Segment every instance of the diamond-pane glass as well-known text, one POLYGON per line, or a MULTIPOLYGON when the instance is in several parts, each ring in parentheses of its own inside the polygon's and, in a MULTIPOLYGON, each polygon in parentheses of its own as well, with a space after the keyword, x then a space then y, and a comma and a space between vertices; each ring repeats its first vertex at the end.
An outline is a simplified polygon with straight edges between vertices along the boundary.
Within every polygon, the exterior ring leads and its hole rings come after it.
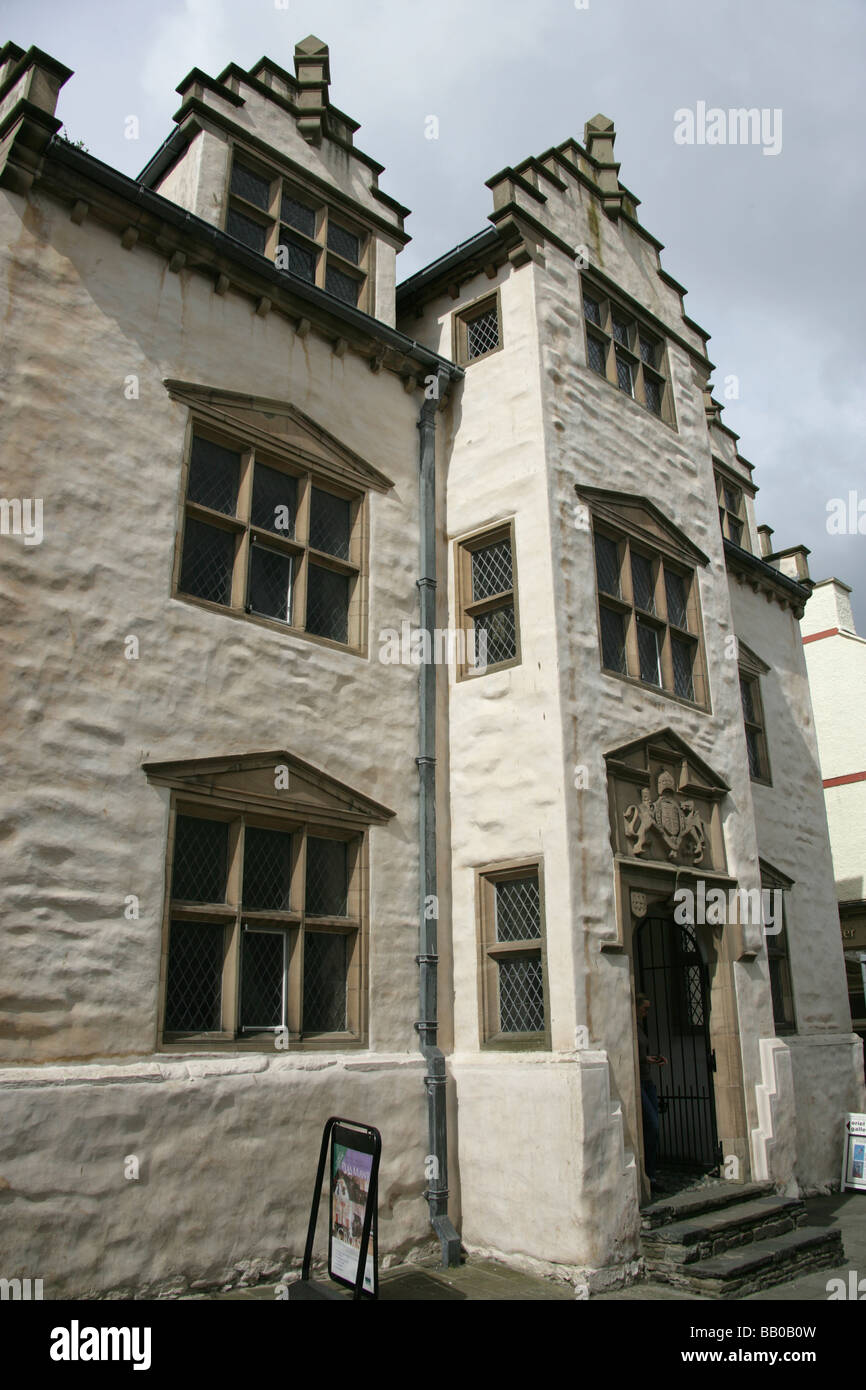
POLYGON ((681 576, 672 571, 666 569, 664 578, 667 603, 668 621, 676 626, 687 630, 688 625, 685 583, 681 576))
POLYGON ((287 234, 285 228, 281 228, 275 263, 278 269, 286 271, 310 283, 315 281, 316 254, 293 239, 287 234))
POLYGON ((228 234, 261 254, 265 251, 267 235, 267 228, 262 224, 244 215, 235 208, 231 208, 228 214, 226 230, 228 234))
POLYGON ((588 334, 587 338, 588 348, 588 363, 591 369, 601 376, 606 376, 606 348, 604 343, 592 334, 588 334))
POLYGON ((185 523, 183 554, 179 586, 182 592, 220 604, 230 604, 235 541, 232 533, 202 523, 188 517, 185 523))
POLYGON ((728 511, 737 514, 739 511, 740 498, 738 493, 728 485, 724 484, 723 488, 724 504, 728 511))
POLYGON ((327 242, 329 248, 334 251, 345 259, 357 264, 360 257, 360 243, 358 237, 333 221, 329 221, 328 227, 327 242))
POLYGON ((244 931, 242 938, 241 987, 241 1028, 278 1028, 284 1026, 285 937, 283 933, 244 931))
POLYGON ((345 916, 347 912, 348 888, 348 868, 347 845, 345 841, 307 837, 306 892, 305 910, 309 916, 345 916))
POLYGON ((340 498, 314 487, 312 491, 309 542, 311 547, 342 560, 349 560, 350 534, 350 504, 347 500, 340 498))
POLYGON ((171 929, 167 984, 165 1027, 168 1032, 212 1032, 221 1030, 221 990, 224 932, 221 927, 209 924, 173 922, 171 929))
POLYGON ((467 347, 469 359, 473 359, 499 346, 500 341, 497 309, 494 307, 466 323, 467 336, 467 347))
POLYGON ((254 544, 250 550, 249 609, 253 612, 288 624, 291 620, 293 558, 254 544))
POLYGON ((240 472, 240 454, 197 435, 193 441, 190 463, 187 495, 189 500, 228 515, 234 515, 236 511, 240 472))
POLYGON ((284 192, 281 201, 281 221, 310 237, 315 237, 316 227, 316 213, 315 209, 301 202, 284 192))
POLYGON ((539 957, 499 960, 499 993, 500 1029, 502 1033, 537 1032, 544 1029, 544 1004, 541 961, 539 957))
POLYGON ((588 320, 601 327, 601 311, 599 302, 588 294, 584 293, 583 298, 584 313, 587 320, 588 320))
POLYGON ((325 283, 325 289, 336 298, 353 307, 357 306, 360 284, 359 280, 342 272, 329 264, 326 268, 325 283))
POLYGON ((251 911, 268 910, 287 911, 290 907, 291 856, 292 840, 291 834, 247 826, 244 844, 243 906, 251 911))
POLYGON ((661 415, 662 400, 662 396, 660 384, 656 380, 645 373, 644 380, 644 389, 647 408, 653 413, 657 415, 661 415))
POLYGON ((303 1032, 334 1032, 346 1030, 347 959, 347 939, 345 935, 306 931, 304 942, 303 1032))
POLYGON ((729 537, 736 545, 741 546, 742 542, 743 524, 735 518, 729 515, 728 519, 729 537))
POLYGON ((485 651, 484 643, 486 642, 486 664, 490 666, 510 659, 516 656, 516 631, 513 605, 508 606, 475 616, 474 622, 476 649, 480 657, 485 651))
POLYGON ((178 814, 176 818, 172 895, 174 900, 207 903, 225 902, 228 840, 228 825, 224 822, 210 821, 178 814))
POLYGON ((755 717, 755 710, 751 685, 749 681, 741 677, 740 682, 741 699, 745 718, 749 722, 756 722, 755 717))
POLYGON ((625 645, 623 619, 620 614, 601 605, 600 610, 602 649, 602 659, 604 668, 626 675, 625 645))
POLYGON ((342 643, 348 642, 348 618, 349 584, 347 577, 310 563, 308 570, 306 631, 342 643))
POLYGON ((604 535, 596 534, 595 543, 596 568, 598 587, 601 592, 620 597, 619 561, 617 544, 604 535))
POLYGON ((496 884, 496 939, 500 942, 510 942, 541 938, 539 886, 537 875, 532 875, 524 878, 503 881, 496 884))
POLYGON ((657 347, 655 342, 644 335, 640 333, 639 340, 639 345, 640 355, 643 362, 651 366, 655 366, 657 347))
POLYGON ((631 362, 620 353, 616 352, 616 362, 617 382, 620 389, 631 396, 634 394, 633 375, 633 368, 631 362))
POLYGON ((756 730, 747 728, 745 731, 750 772, 751 777, 760 778, 763 774, 759 736, 756 730))
POLYGON ((693 699, 694 694, 693 681, 693 649, 691 644, 672 637, 671 644, 671 655, 673 668, 675 693, 686 699, 693 699))
POLYGON ((655 609, 653 576, 651 562, 638 552, 632 551, 631 562, 634 600, 635 606, 644 611, 654 613, 655 609))
POLYGON ((612 321, 612 329, 615 340, 623 345, 628 346, 629 338, 629 324, 625 321, 613 314, 612 321))
POLYGON ((232 173, 231 186, 231 191, 262 209, 267 211, 270 199, 270 186, 269 182, 241 164, 235 162, 232 173))
POLYGON ((472 593, 473 601, 478 601, 502 593, 510 591, 513 587, 511 543, 506 539, 472 552, 472 593))
POLYGON ((658 635, 655 629, 643 623, 637 622, 637 636, 641 681, 660 687, 658 640, 658 635))
POLYGON ((251 518, 252 525, 289 537, 294 535, 297 504, 297 481, 294 477, 260 463, 255 466, 252 497, 251 518))

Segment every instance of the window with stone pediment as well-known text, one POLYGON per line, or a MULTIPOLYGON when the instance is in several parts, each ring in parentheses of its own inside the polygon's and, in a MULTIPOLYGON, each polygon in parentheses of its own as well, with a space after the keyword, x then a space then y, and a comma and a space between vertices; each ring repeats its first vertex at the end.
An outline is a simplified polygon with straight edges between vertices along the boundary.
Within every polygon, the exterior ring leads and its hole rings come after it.
POLYGON ((709 705, 696 564, 707 560, 662 519, 654 508, 650 512, 640 500, 595 489, 577 490, 591 505, 600 652, 602 670, 704 708, 709 705))
POLYGON ((164 1044, 188 1045, 203 1041, 274 1047, 276 1034, 282 1047, 317 1044, 341 1047, 358 1043, 365 1029, 362 985, 368 928, 365 883, 368 826, 392 814, 324 778, 305 765, 299 774, 282 753, 229 760, 214 769, 211 764, 150 764, 144 768, 151 780, 172 790, 167 861, 160 1032, 164 1044), (311 792, 321 804, 316 814, 310 811, 311 792), (277 790, 286 787, 284 808, 277 790))
POLYGON ((178 525, 172 591, 176 598, 217 612, 357 652, 366 648, 366 593, 368 582, 368 517, 370 492, 390 490, 390 480, 287 403, 254 400, 181 382, 165 382, 172 398, 189 407, 190 420, 182 465, 178 525))

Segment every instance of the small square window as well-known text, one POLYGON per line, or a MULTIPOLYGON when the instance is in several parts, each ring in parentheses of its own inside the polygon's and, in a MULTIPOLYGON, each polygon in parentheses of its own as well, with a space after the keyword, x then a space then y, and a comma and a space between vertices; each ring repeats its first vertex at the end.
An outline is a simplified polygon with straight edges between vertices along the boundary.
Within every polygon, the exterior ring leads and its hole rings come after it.
POLYGON ((360 285, 360 281, 346 274, 329 264, 326 270, 325 285, 326 291, 352 307, 357 306, 360 285))
POLYGON ((454 315, 454 356, 461 365, 467 365, 502 348, 501 317, 498 293, 454 315))

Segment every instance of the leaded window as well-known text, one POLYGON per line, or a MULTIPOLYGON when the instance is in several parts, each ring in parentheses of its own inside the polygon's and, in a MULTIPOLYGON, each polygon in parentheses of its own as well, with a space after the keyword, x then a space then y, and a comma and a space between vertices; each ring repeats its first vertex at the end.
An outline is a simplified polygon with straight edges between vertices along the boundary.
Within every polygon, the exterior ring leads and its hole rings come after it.
POLYGON ((482 1033, 484 1040, 495 1045, 534 1047, 545 1044, 547 1020, 545 966, 545 940, 540 871, 538 862, 480 874, 479 898, 481 906, 480 941, 483 987, 483 1010, 482 1033))
POLYGON ((191 441, 176 592, 235 613, 243 613, 343 645, 361 646, 360 605, 352 606, 361 578, 360 515, 364 500, 319 481, 301 462, 282 464, 252 446, 233 447, 196 427, 191 441))
POLYGON ((266 165, 235 151, 233 160, 228 207, 226 213, 226 231, 251 249, 273 261, 286 274, 315 285, 352 307, 367 308, 367 286, 370 237, 358 226, 346 225, 351 221, 316 194, 296 187, 266 165))
POLYGON ((607 293, 595 287, 584 277, 582 301, 586 332, 587 364, 594 373, 604 378, 656 416, 674 425, 673 406, 667 374, 665 343, 646 327, 638 315, 609 297, 607 293))
POLYGON ((260 823, 252 812, 215 818, 182 804, 176 811, 171 874, 164 1027, 169 1042, 216 1034, 222 1041, 279 1031, 299 1042, 311 1036, 358 1033, 359 990, 350 983, 357 976, 360 926, 361 837, 355 831, 346 838, 292 821, 284 830, 260 823))
POLYGON ((765 922, 764 929, 774 1021, 777 1034, 789 1034, 796 1031, 796 1017, 788 935, 788 901, 793 883, 761 860, 761 876, 762 896, 771 893, 775 895, 771 900, 775 910, 767 915, 773 918, 772 922, 765 922))
POLYGON ((519 656, 514 559, 513 531, 510 524, 460 544, 457 549, 458 567, 458 589, 463 617, 463 630, 473 638, 468 645, 473 659, 467 661, 463 674, 474 669, 480 672, 517 660, 519 656))
POLYGON ((740 691, 749 768, 751 779, 769 783, 770 777, 759 677, 741 669, 739 677, 740 691))
POLYGON ((640 681, 644 685, 668 692, 693 703, 705 703, 703 670, 697 606, 697 584, 694 575, 661 553, 653 554, 634 543, 626 533, 615 535, 596 527, 594 537, 601 659, 603 670, 640 681))
POLYGON ((743 490, 731 481, 727 476, 717 471, 716 484, 720 523, 723 536, 742 548, 749 549, 748 524, 743 490))
POLYGON ((498 294, 494 293, 458 312, 454 317, 454 352, 456 360, 463 366, 498 350, 502 345, 501 308, 498 294))

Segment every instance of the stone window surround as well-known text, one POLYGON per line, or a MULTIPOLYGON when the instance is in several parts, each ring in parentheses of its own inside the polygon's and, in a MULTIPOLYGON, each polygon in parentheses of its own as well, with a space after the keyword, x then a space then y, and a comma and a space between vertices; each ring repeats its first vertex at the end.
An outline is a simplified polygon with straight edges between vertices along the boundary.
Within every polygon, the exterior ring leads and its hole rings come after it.
POLYGON ((510 859, 479 866, 475 869, 478 964, 479 1041, 483 1050, 525 1051, 550 1050, 550 997, 547 960, 544 867, 543 855, 510 859), (510 956, 525 957, 529 955, 540 957, 544 1000, 545 1030, 531 1033, 500 1033, 498 963, 510 956), (540 938, 529 938, 524 942, 498 942, 496 938, 496 884, 505 880, 529 877, 533 873, 537 874, 540 909, 540 938))
POLYGON ((694 566, 677 555, 671 563, 669 552, 636 536, 624 524, 618 526, 594 516, 592 530, 594 555, 596 534, 603 535, 616 545, 619 565, 619 597, 600 591, 596 574, 597 622, 601 668, 605 675, 624 681, 691 707, 709 712, 710 706, 700 607, 698 578, 694 566), (637 610, 633 599, 631 555, 633 541, 637 552, 649 560, 653 568, 655 616, 640 614, 643 621, 647 615, 653 619, 652 625, 661 636, 659 651, 662 686, 640 679, 640 661, 637 638, 637 610), (601 618, 601 607, 606 607, 620 614, 624 618, 626 673, 604 667, 601 618), (691 642, 693 649, 692 666, 693 700, 675 692, 671 645, 671 627, 677 639, 691 642), (668 621, 664 569, 679 575, 685 586, 688 628, 678 629, 668 621))
POLYGON ((219 427, 191 412, 185 444, 180 493, 180 504, 171 592, 174 599, 339 650, 362 655, 366 649, 366 625, 363 619, 366 603, 368 537, 367 494, 342 486, 330 478, 320 477, 310 463, 275 441, 264 446, 244 439, 243 433, 219 427), (247 610, 250 546, 259 533, 266 548, 294 558, 292 581, 292 617, 306 613, 307 574, 311 556, 317 565, 345 576, 349 581, 348 640, 345 644, 306 630, 297 620, 289 623, 247 610), (236 535, 236 547, 232 570, 230 606, 184 592, 180 588, 185 521, 187 517, 236 535), (193 440, 198 436, 241 454, 241 472, 235 516, 227 515, 187 499, 193 440), (251 524, 253 470, 257 459, 267 467, 292 475, 297 481, 298 497, 293 539, 251 524), (311 494, 314 487, 350 502, 350 549, 348 562, 311 549, 308 543, 311 494))
POLYGON ((610 385, 621 395, 625 395, 653 417, 675 431, 677 427, 668 357, 667 340, 654 328, 647 327, 639 314, 624 305, 583 271, 580 276, 580 307, 584 330, 587 369, 610 385), (633 391, 624 393, 618 384, 616 365, 616 350, 622 347, 633 370, 633 391), (644 383, 644 368, 648 365, 661 393, 661 409, 657 413, 647 404, 644 383), (637 349, 633 350, 632 343, 623 345, 614 339, 612 318, 615 311, 622 320, 628 320, 637 349), (589 338, 593 332, 605 352, 605 372, 603 376, 590 366, 589 338), (641 333, 660 346, 657 364, 644 364, 637 341, 641 333), (600 303, 601 326, 595 324, 585 315, 584 294, 600 303))
POLYGON ((310 249, 316 257, 315 285, 324 291, 327 266, 332 260, 336 269, 360 282, 356 308, 367 313, 373 312, 374 251, 375 237, 357 216, 337 210, 334 219, 343 228, 359 238, 359 262, 344 261, 328 244, 328 225, 332 206, 322 193, 284 174, 257 153, 250 152, 233 140, 227 166, 222 227, 227 230, 229 211, 233 208, 266 229, 265 257, 274 263, 280 241, 281 216, 282 192, 312 208, 316 218, 315 236, 311 238, 298 229, 290 227, 291 234, 310 249), (270 184, 269 207, 265 210, 232 191, 232 177, 236 161, 270 184))
POLYGON ((452 314, 452 357, 458 365, 465 367, 486 359, 503 350, 503 325, 500 288, 483 294, 452 314), (469 356, 468 335, 468 324, 495 308, 499 340, 497 346, 474 356, 469 356))
POLYGON ((751 552, 748 517, 745 502, 745 490, 743 480, 738 480, 714 463, 714 474, 720 521, 720 527, 724 537, 741 548, 751 552), (728 495, 731 491, 734 495, 732 499, 735 504, 733 509, 728 506, 728 495), (736 533, 739 528, 739 540, 736 533))
POLYGON ((245 923, 288 933, 288 987, 286 1005, 289 1050, 345 1050, 365 1045, 366 1022, 362 982, 366 974, 369 928, 366 884, 368 880, 367 839, 366 832, 334 822, 326 828, 311 824, 294 810, 280 816, 257 805, 252 798, 237 806, 214 795, 199 796, 187 789, 172 792, 167 850, 165 902, 160 969, 158 1045, 168 1051, 208 1048, 274 1052, 276 1035, 271 1029, 256 1033, 240 1030, 240 956, 245 923), (223 961, 221 985, 222 1029, 218 1032, 194 1033, 166 1033, 165 1015, 172 922, 205 922, 223 933, 223 961), (228 870, 225 902, 216 904, 174 903, 171 898, 176 820, 179 814, 228 824, 228 870), (347 1031, 302 1035, 303 938, 310 929, 345 934, 350 940, 347 964, 347 1031), (244 832, 247 826, 292 834, 291 911, 245 911, 242 902, 244 832), (315 927, 308 926, 303 906, 307 837, 340 839, 348 843, 349 891, 346 917, 315 919, 315 927))
POLYGON ((777 962, 783 989, 783 1015, 781 1019, 776 1017, 776 1002, 773 998, 774 1027, 778 1036, 789 1036, 798 1032, 796 1017, 796 999, 791 971, 788 935, 789 895, 794 886, 794 881, 761 858, 759 862, 762 890, 780 890, 782 894, 782 932, 772 935, 764 935, 769 970, 772 961, 777 962))
POLYGON ((481 679, 491 671, 502 671, 521 664, 521 640, 518 601, 518 582, 515 540, 515 522, 513 518, 471 533, 455 541, 454 548, 456 610, 458 615, 458 625, 466 634, 466 662, 458 663, 456 680, 481 679), (474 632, 473 616, 507 606, 509 599, 514 611, 515 637, 515 656, 501 662, 488 663, 484 671, 476 671, 468 659, 471 653, 470 635, 474 632), (512 589, 475 602, 472 598, 472 552, 507 539, 511 547, 512 589))
POLYGON ((753 720, 747 720, 745 708, 743 708, 744 730, 753 732, 756 737, 760 774, 752 773, 751 762, 748 763, 751 781, 766 786, 772 786, 772 778, 766 732, 766 718, 764 712, 760 685, 761 677, 769 673, 772 668, 764 662, 742 642, 737 640, 739 681, 749 686, 752 702, 753 720))

